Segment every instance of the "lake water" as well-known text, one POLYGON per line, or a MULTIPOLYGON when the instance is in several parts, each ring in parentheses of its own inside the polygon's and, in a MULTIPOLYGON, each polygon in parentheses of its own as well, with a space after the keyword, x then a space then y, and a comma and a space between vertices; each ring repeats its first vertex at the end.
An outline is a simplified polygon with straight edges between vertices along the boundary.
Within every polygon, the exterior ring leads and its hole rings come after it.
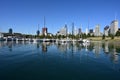
POLYGON ((120 80, 120 42, 92 42, 89 44, 72 43, 68 44, 45 43, 38 43, 20 42, 0 42, 0 80, 120 80))

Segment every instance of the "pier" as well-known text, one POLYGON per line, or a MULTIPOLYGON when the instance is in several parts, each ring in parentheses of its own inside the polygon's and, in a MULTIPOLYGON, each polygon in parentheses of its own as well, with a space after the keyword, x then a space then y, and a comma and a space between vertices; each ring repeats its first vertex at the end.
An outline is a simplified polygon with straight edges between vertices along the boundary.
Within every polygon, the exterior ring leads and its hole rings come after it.
POLYGON ((4 41, 9 42, 10 41, 17 42, 21 41, 26 42, 26 41, 35 43, 40 42, 55 42, 59 44, 63 44, 72 43, 80 42, 78 43, 89 43, 90 41, 86 39, 78 39, 80 40, 72 39, 39 39, 35 38, 37 39, 33 38, 0 38, 0 41, 4 41))

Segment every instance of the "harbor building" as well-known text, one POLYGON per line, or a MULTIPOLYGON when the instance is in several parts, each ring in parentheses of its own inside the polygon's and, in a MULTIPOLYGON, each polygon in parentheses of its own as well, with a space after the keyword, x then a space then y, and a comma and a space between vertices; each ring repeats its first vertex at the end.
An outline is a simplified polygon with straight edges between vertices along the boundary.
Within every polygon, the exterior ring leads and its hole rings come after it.
POLYGON ((109 26, 107 26, 109 25, 105 26, 104 31, 104 35, 107 36, 109 35, 109 26))
POLYGON ((92 29, 89 30, 90 36, 93 36, 94 34, 94 30, 92 29))
POLYGON ((9 30, 9 34, 13 34, 13 31, 11 27, 9 30))
POLYGON ((115 35, 118 30, 118 20, 114 20, 111 22, 110 29, 110 34, 115 35))
POLYGON ((67 36, 67 32, 68 34, 67 30, 68 32, 67 25, 64 26, 64 27, 60 29, 57 33, 57 35, 62 35, 67 36))
POLYGON ((42 27, 42 35, 43 35, 47 36, 48 30, 45 26, 43 29, 42 27))
POLYGON ((3 35, 0 31, 0 38, 4 37, 3 36, 3 35))
POLYGON ((98 25, 100 24, 96 25, 94 35, 96 36, 100 36, 100 25, 98 25))

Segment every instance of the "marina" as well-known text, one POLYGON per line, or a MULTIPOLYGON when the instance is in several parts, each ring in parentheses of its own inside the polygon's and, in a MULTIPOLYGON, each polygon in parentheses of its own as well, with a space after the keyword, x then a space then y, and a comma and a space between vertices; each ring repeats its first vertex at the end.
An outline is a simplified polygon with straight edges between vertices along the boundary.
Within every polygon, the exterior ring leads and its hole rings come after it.
POLYGON ((120 0, 0 0, 0 80, 120 80, 120 24, 119 26, 120 20, 120 0))
POLYGON ((17 41, 15 42, 20 41, 27 41, 35 43, 38 42, 50 42, 63 43, 67 43, 74 42, 85 43, 89 43, 90 41, 91 40, 83 39, 78 39, 80 40, 72 39, 37 39, 23 38, 0 38, 0 41, 7 41, 5 42, 10 41, 17 41))

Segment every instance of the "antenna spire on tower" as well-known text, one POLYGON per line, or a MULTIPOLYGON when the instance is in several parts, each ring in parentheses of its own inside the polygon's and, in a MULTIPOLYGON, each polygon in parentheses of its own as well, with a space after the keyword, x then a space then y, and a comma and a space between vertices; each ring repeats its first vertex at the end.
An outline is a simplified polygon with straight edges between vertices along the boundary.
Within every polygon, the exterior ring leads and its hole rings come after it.
POLYGON ((46 25, 46 20, 44 15, 44 29, 46 25))
POLYGON ((115 13, 115 21, 117 18, 117 13, 115 13))
POLYGON ((74 35, 74 21, 72 24, 72 35, 74 35))
POLYGON ((89 18, 88 20, 88 33, 89 31, 89 18))
POLYGON ((39 29, 39 23, 38 25, 38 31, 39 29))

